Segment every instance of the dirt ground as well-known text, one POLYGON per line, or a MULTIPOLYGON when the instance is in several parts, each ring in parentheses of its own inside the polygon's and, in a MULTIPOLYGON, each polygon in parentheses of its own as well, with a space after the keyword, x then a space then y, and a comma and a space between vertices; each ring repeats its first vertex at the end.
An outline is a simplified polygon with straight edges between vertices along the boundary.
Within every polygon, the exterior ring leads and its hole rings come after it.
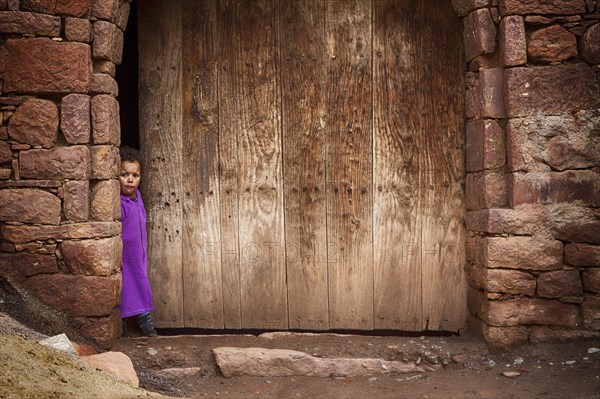
POLYGON ((140 380, 140 389, 134 389, 101 372, 84 367, 74 359, 35 343, 43 337, 64 332, 73 340, 80 339, 61 315, 28 298, 0 278, 0 398, 124 398, 153 396, 157 393, 170 397, 203 398, 441 398, 455 399, 472 398, 600 398, 600 353, 591 348, 600 348, 599 340, 547 345, 529 345, 508 353, 490 354, 483 342, 456 336, 380 336, 331 334, 269 333, 258 335, 187 335, 180 331, 160 330, 156 338, 135 338, 119 340, 111 350, 124 352, 131 358, 140 380), (437 371, 406 374, 375 374, 362 377, 345 378, 333 375, 327 378, 309 377, 222 377, 211 350, 221 346, 274 348, 298 350, 317 357, 338 358, 374 358, 386 360, 412 361, 435 367, 437 371), (514 377, 503 376, 507 371, 519 373, 514 377))

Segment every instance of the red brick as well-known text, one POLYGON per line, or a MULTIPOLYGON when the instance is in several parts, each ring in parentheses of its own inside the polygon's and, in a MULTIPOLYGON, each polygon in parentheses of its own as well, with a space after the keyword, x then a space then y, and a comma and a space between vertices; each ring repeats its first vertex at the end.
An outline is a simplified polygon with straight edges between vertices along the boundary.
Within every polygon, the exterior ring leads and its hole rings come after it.
POLYGON ((582 278, 583 288, 585 291, 600 294, 600 268, 589 268, 584 270, 582 274, 582 278))
POLYGON ((120 129, 119 106, 117 101, 113 96, 102 94, 93 97, 91 101, 93 136, 94 144, 113 144, 118 146, 120 143, 120 129))
POLYGON ((93 94, 110 94, 111 96, 118 97, 118 85, 116 81, 113 77, 108 74, 100 73, 94 73, 91 75, 90 88, 90 92, 93 94))
POLYGON ((96 18, 110 21, 114 18, 118 9, 119 4, 120 0, 92 0, 92 4, 91 11, 92 16, 96 18))
POLYGON ((122 2, 117 11, 114 20, 115 24, 123 31, 125 31, 127 26, 129 16, 130 12, 130 4, 127 2, 122 2))
POLYGON ((98 345, 101 349, 110 349, 120 336, 121 328, 121 319, 119 311, 115 310, 110 316, 106 317, 75 318, 74 321, 80 325, 79 329, 82 336, 92 338, 98 345))
POLYGON ((4 163, 8 163, 12 161, 13 160, 13 156, 10 144, 7 143, 9 142, 4 141, 0 141, 0 164, 4 163))
POLYGON ((578 270, 558 270, 541 274, 538 278, 537 283, 537 296, 545 298, 558 298, 572 296, 578 296, 582 294, 582 283, 578 270))
POLYGON ((484 273, 483 277, 484 281, 484 288, 489 292, 494 292, 517 295, 522 294, 529 296, 534 296, 536 289, 536 279, 531 274, 524 272, 514 270, 494 269, 483 269, 484 273))
POLYGON ((552 26, 540 29, 532 33, 528 44, 527 51, 530 58, 535 62, 560 62, 578 56, 576 36, 558 24, 552 26))
POLYGON ((468 78, 466 94, 466 109, 467 117, 471 119, 498 118, 506 118, 503 90, 504 68, 482 69, 475 77, 468 78))
POLYGON ((509 117, 518 117, 538 114, 553 115, 578 111, 591 108, 599 101, 599 90, 595 74, 589 66, 580 63, 575 65, 564 65, 527 68, 521 67, 507 69, 505 73, 504 88, 506 111, 509 117))
POLYGON ((589 27, 586 32, 583 36, 581 41, 582 57, 588 62, 592 64, 600 64, 600 22, 594 25, 589 27))
POLYGON ((0 221, 17 221, 25 223, 32 223, 58 225, 61 219, 61 202, 59 198, 49 192, 37 189, 25 188, 20 189, 8 189, 0 190, 0 204, 4 204, 0 208, 0 221))
POLYGON ((527 64, 527 45, 525 33, 525 22, 523 16, 508 16, 503 18, 500 23, 500 57, 503 66, 515 66, 527 64))
POLYGON ((513 173, 510 184, 509 195, 511 207, 529 203, 546 204, 556 204, 564 202, 578 202, 595 207, 600 207, 600 175, 590 170, 583 170, 579 171, 573 171, 542 173, 513 173))
POLYGON ((465 51, 468 62, 479 55, 493 53, 496 46, 496 28, 494 23, 491 18, 488 8, 481 8, 470 12, 464 20, 463 34, 465 46, 465 51))
POLYGON ((40 36, 46 36, 53 37, 60 36, 61 18, 57 17, 28 12, 10 11, 0 11, 0 33, 29 34, 40 36))
POLYGON ((495 120, 477 120, 467 124, 466 135, 466 146, 467 172, 479 171, 486 169, 493 169, 502 167, 505 162, 505 149, 504 134, 501 128, 495 120))
POLYGON ((93 45, 92 56, 94 60, 108 60, 118 65, 122 62, 122 57, 124 34, 116 25, 105 21, 96 21, 93 25, 93 45))
POLYGON ((23 252, 15 253, 4 253, 0 252, 0 275, 7 273, 11 274, 11 273, 15 272, 22 276, 30 276, 45 273, 54 273, 58 272, 58 269, 56 257, 48 255, 35 254, 23 252))
POLYGON ((68 41, 72 41, 85 43, 89 43, 91 39, 91 34, 92 30, 90 21, 86 19, 80 18, 65 18, 65 35, 68 41))
POLYGON ((73 180, 71 181, 65 182, 63 192, 63 212, 67 220, 74 222, 84 222, 88 220, 89 214, 89 180, 81 181, 73 180))
POLYGON ((92 190, 91 211, 91 216, 93 220, 102 221, 110 221, 117 220, 121 217, 120 196, 120 185, 118 180, 115 179, 111 180, 103 180, 97 183, 92 190))
POLYGON ((94 61, 93 70, 94 68, 94 73, 108 74, 109 75, 113 77, 115 77, 116 73, 116 66, 112 62, 99 60, 100 61, 94 61))
POLYGON ((91 5, 91 0, 56 0, 56 5, 55 10, 56 14, 77 17, 85 17, 89 16, 91 5))
POLYGON ((515 209, 489 209, 478 211, 467 212, 466 219, 467 230, 496 234, 531 235, 544 228, 545 216, 543 210, 538 206, 526 205, 515 209))
POLYGON ((486 208, 494 208, 504 206, 508 204, 508 189, 506 177, 503 173, 488 173, 483 175, 477 174, 468 174, 466 181, 466 202, 467 210, 478 210, 486 208))
POLYGON ((91 179, 114 179, 118 177, 120 165, 119 151, 117 147, 108 145, 102 145, 98 146, 94 146, 90 147, 91 161, 91 179))
POLYGON ((499 8, 501 15, 514 14, 556 14, 563 15, 582 14, 586 12, 584 0, 530 0, 526 1, 520 0, 499 0, 499 8))
POLYGON ((578 306, 568 304, 564 304, 554 300, 534 298, 521 298, 503 301, 488 301, 484 306, 484 321, 493 326, 511 326, 535 324, 539 324, 563 326, 574 327, 578 324, 579 318, 579 310, 578 306))
POLYGON ((65 263, 69 270, 72 274, 94 276, 110 276, 119 269, 121 261, 122 244, 121 237, 115 237, 99 239, 79 240, 75 241, 71 240, 64 241, 61 245, 61 249, 65 263))
POLYGON ((482 265, 491 268, 501 268, 548 271, 560 269, 562 266, 563 244, 557 240, 546 241, 542 239, 527 237, 487 237, 483 239, 482 254, 482 265))
POLYGON ((466 16, 469 12, 478 8, 482 8, 487 6, 490 4, 490 0, 452 0, 452 4, 455 10, 459 16, 466 16))
POLYGON ((21 105, 15 112, 9 121, 8 130, 9 137, 15 141, 33 146, 42 146, 46 148, 52 147, 56 141, 58 132, 58 109, 54 102, 48 100, 34 99, 30 99, 21 105))
POLYGON ((86 92, 89 87, 91 58, 89 46, 81 43, 67 42, 57 42, 44 38, 32 38, 28 39, 8 40, 6 46, 8 52, 4 86, 4 92, 9 93, 13 92, 36 93, 55 93, 86 92))
POLYGON ((547 223, 553 236, 562 241, 595 244, 600 244, 600 221, 591 209, 572 204, 564 203, 555 205, 549 207, 547 223))
POLYGON ((584 327, 590 330, 595 331, 600 331, 600 296, 588 296, 585 301, 582 305, 582 312, 584 324, 584 327))
POLYGON ((70 144, 84 144, 89 143, 91 130, 90 111, 90 100, 89 96, 81 94, 71 94, 63 97, 61 104, 61 130, 66 140, 70 144))
POLYGON ((566 244, 564 250, 565 250, 564 259, 565 263, 575 266, 590 267, 600 267, 600 246, 590 245, 588 244, 575 243, 571 244, 566 244))
POLYGON ((37 13, 46 14, 54 14, 56 3, 57 0, 21 0, 21 6, 23 10, 33 11, 37 13))
POLYGON ((39 240, 47 240, 52 239, 56 240, 93 238, 98 237, 111 237, 120 234, 121 230, 120 222, 90 222, 86 223, 67 224, 56 226, 50 226, 6 225, 0 226, 0 232, 3 239, 9 242, 16 243, 22 243, 39 240))
POLYGON ((33 150, 21 151, 19 161, 21 178, 32 179, 45 179, 60 180, 67 179, 84 180, 89 178, 90 168, 90 158, 89 149, 84 146, 71 146, 69 147, 60 147, 44 150, 33 150))

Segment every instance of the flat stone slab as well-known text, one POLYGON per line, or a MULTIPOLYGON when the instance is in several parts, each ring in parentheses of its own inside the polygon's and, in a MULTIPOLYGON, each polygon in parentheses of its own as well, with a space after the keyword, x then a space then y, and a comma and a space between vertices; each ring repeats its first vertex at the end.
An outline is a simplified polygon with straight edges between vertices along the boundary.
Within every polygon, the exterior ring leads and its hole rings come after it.
POLYGON ((350 377, 365 376, 375 374, 404 373, 422 373, 426 371, 435 371, 431 366, 418 366, 412 362, 386 361, 382 359, 358 358, 318 358, 299 351, 278 349, 221 347, 212 349, 217 363, 225 377, 248 376, 280 377, 287 376, 338 377, 350 377))

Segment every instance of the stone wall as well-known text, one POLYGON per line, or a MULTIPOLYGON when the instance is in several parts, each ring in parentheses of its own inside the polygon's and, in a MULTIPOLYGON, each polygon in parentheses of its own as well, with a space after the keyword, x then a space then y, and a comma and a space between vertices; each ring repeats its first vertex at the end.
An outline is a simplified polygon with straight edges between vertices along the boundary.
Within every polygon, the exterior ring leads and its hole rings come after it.
POLYGON ((600 110, 599 106, 600 46, 600 12, 597 0, 453 0, 453 4, 463 21, 465 50, 468 62, 466 106, 467 112, 467 179, 466 183, 468 239, 467 243, 468 277, 470 285, 469 306, 474 324, 494 348, 506 348, 522 344, 600 336, 600 110))
POLYGON ((119 184, 117 179, 119 168, 118 148, 120 144, 119 109, 117 101, 118 87, 114 78, 116 66, 121 62, 124 32, 130 9, 129 0, 0 0, 0 274, 10 274, 44 302, 66 313, 80 329, 82 334, 95 338, 100 345, 109 347, 120 332, 120 314, 114 309, 120 296, 120 258, 121 254, 119 184))

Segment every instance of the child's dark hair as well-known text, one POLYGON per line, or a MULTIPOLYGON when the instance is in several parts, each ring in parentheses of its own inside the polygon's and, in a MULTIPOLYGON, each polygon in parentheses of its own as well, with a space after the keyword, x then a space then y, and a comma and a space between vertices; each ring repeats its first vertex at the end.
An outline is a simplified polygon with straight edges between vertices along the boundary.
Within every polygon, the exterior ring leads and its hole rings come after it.
POLYGON ((125 161, 129 162, 133 162, 137 161, 141 166, 141 161, 140 152, 136 149, 129 147, 125 146, 120 148, 120 154, 121 162, 125 161))

